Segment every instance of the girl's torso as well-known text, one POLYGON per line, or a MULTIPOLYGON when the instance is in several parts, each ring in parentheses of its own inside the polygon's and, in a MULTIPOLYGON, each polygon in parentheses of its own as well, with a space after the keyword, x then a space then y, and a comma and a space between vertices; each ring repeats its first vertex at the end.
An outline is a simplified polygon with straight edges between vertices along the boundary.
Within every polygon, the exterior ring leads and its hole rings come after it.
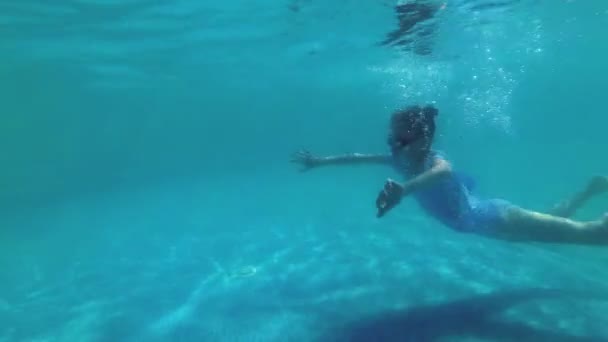
MULTIPOLYGON (((471 178, 463 174, 456 172, 451 172, 449 176, 443 178, 428 188, 416 191, 413 195, 421 206, 430 214, 446 225, 460 231, 466 230, 469 225, 468 218, 471 211, 471 202, 475 200, 471 197, 471 192, 474 185, 471 178)), ((393 165, 396 170, 406 178, 413 178, 428 170, 433 166, 437 159, 446 159, 440 152, 434 151, 430 151, 422 162, 413 165, 403 157, 397 156, 393 157, 393 165)))

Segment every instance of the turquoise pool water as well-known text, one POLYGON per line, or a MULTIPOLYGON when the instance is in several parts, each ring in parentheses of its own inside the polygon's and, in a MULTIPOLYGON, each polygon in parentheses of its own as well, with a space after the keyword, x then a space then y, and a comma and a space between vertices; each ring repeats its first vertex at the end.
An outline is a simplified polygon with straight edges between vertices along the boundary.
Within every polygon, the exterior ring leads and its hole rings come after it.
MULTIPOLYGON (((439 109, 437 147, 449 154, 455 166, 474 175, 483 195, 505 198, 532 209, 543 210, 578 191, 592 174, 608 174, 605 97, 608 86, 608 49, 605 44, 608 4, 603 1, 474 0, 420 1, 363 1, 273 0, 220 2, 184 0, 171 1, 7 0, 0 2, 0 161, 0 341, 608 341, 608 251, 601 247, 509 243, 453 232, 428 217, 410 200, 380 220, 375 217, 374 200, 386 178, 397 176, 383 167, 325 168, 302 174, 288 161, 291 153, 304 147, 318 154, 385 151, 387 120, 396 106, 433 102, 439 109), (397 46, 382 44, 399 26, 398 7, 417 23, 400 33, 397 46)), ((607 210, 608 197, 603 195, 581 210, 576 218, 595 219, 607 210)))

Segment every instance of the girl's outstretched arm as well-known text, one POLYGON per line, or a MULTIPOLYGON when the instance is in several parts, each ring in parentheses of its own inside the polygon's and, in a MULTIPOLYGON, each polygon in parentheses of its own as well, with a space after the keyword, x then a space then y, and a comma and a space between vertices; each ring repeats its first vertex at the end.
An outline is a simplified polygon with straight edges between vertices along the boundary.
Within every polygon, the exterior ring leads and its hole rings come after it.
POLYGON ((383 164, 387 165, 391 163, 392 157, 387 154, 365 154, 357 153, 338 155, 320 157, 314 156, 308 151, 299 151, 293 155, 291 161, 298 164, 302 164, 303 170, 306 170, 320 166, 341 165, 370 164, 383 164))

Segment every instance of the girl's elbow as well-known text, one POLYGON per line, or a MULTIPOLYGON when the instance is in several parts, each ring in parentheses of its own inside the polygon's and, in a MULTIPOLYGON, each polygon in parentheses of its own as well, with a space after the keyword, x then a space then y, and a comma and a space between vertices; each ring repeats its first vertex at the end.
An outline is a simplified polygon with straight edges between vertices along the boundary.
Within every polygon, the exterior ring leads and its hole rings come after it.
POLYGON ((444 161, 444 162, 441 163, 437 169, 437 172, 440 176, 445 177, 449 176, 454 172, 450 163, 444 161))

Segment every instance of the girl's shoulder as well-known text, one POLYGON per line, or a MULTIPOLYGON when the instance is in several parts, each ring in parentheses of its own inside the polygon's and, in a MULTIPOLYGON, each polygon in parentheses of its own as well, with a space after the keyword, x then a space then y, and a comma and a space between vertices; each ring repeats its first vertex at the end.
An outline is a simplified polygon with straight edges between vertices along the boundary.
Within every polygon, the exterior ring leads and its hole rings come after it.
POLYGON ((434 149, 430 151, 429 155, 435 157, 443 159, 447 159, 448 158, 446 153, 444 151, 440 150, 434 150, 434 149))
POLYGON ((426 160, 427 166, 431 166, 437 159, 448 161, 449 161, 448 157, 445 152, 444 152, 440 150, 431 150, 426 160))

